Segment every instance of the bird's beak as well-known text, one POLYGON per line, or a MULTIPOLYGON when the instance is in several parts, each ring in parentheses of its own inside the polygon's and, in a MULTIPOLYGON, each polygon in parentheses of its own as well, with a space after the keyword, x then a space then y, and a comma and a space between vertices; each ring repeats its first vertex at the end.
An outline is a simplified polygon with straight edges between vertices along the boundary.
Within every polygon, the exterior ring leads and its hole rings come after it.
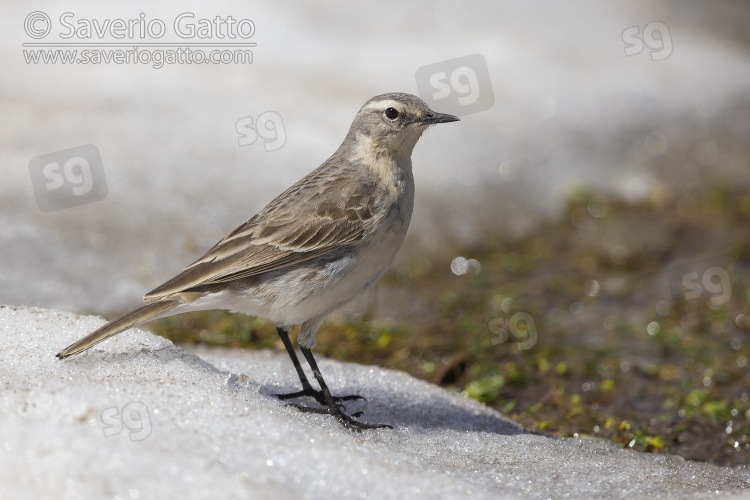
POLYGON ((421 120, 421 124, 426 125, 430 125, 440 123, 446 123, 450 122, 459 121, 458 117, 448 114, 440 113, 432 111, 429 111, 427 115, 421 120))

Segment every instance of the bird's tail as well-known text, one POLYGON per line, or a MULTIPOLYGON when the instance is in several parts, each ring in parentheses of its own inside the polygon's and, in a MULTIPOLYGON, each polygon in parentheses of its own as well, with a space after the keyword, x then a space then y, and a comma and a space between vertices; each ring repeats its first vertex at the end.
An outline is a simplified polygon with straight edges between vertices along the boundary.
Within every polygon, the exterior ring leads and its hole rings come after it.
POLYGON ((86 350, 102 341, 123 331, 152 319, 176 307, 185 302, 176 298, 171 299, 163 299, 150 303, 106 324, 85 337, 72 344, 59 352, 56 356, 61 359, 77 354, 86 350))

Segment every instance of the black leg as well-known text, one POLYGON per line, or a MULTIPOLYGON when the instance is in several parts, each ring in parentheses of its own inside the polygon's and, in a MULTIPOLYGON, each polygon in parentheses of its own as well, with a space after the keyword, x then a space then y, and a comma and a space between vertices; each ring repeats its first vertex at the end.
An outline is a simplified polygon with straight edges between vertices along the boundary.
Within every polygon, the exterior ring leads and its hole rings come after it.
POLYGON ((313 371, 313 373, 321 388, 323 396, 328 407, 323 409, 312 408, 296 405, 295 406, 303 411, 309 412, 330 414, 336 417, 339 422, 347 428, 351 430, 361 431, 365 429, 382 428, 393 428, 385 424, 369 424, 360 422, 343 413, 339 405, 331 395, 314 358, 310 349, 301 346, 301 350, 313 371))
MULTIPOLYGON (((276 395, 279 399, 284 400, 307 396, 312 397, 323 406, 328 404, 324 396, 322 391, 317 391, 313 389, 306 376, 293 347, 287 331, 277 326, 277 332, 281 339, 293 363, 295 369, 301 382, 303 389, 296 392, 276 395)), ((346 401, 360 399, 365 399, 357 394, 332 398, 336 401, 346 401)))
MULTIPOLYGON (((281 339, 291 359, 303 387, 303 391, 299 391, 302 393, 309 392, 314 392, 302 368, 298 358, 294 350, 290 339, 288 335, 288 331, 277 326, 277 332, 281 339)), ((287 395, 277 395, 281 399, 287 399, 298 396, 287 395)), ((299 394, 303 396, 307 394, 299 394)))

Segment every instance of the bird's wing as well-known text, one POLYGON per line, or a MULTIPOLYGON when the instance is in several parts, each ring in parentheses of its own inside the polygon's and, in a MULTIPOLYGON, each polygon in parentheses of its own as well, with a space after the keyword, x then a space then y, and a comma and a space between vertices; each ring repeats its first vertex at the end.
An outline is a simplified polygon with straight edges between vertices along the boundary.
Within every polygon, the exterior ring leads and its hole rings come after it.
POLYGON ((274 200, 262 211, 236 229, 178 275, 145 295, 143 300, 152 300, 199 286, 226 282, 292 266, 324 255, 361 240, 365 236, 377 213, 378 187, 374 182, 354 182, 344 177, 320 176, 313 172, 274 200))

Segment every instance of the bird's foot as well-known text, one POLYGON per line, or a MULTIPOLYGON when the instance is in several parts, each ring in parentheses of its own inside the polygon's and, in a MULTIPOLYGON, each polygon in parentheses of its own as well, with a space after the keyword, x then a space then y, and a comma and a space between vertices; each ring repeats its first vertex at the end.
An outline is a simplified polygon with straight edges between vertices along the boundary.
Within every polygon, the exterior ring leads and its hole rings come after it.
MULTIPOLYGON (((392 426, 385 424, 369 424, 356 420, 342 411, 342 405, 336 404, 323 408, 313 408, 297 404, 292 404, 292 406, 303 412, 322 414, 328 414, 334 416, 343 426, 349 430, 360 432, 366 429, 388 428, 392 428, 392 426)), ((361 416, 362 412, 358 412, 353 414, 354 418, 361 416)))
MULTIPOLYGON (((320 390, 315 390, 311 387, 307 387, 301 390, 292 393, 278 394, 274 395, 282 400, 293 399, 306 396, 314 398, 319 403, 324 406, 328 404, 322 391, 320 390)), ((354 395, 338 396, 333 396, 333 400, 337 402, 344 401, 362 400, 366 401, 366 398, 355 394, 354 395)))

